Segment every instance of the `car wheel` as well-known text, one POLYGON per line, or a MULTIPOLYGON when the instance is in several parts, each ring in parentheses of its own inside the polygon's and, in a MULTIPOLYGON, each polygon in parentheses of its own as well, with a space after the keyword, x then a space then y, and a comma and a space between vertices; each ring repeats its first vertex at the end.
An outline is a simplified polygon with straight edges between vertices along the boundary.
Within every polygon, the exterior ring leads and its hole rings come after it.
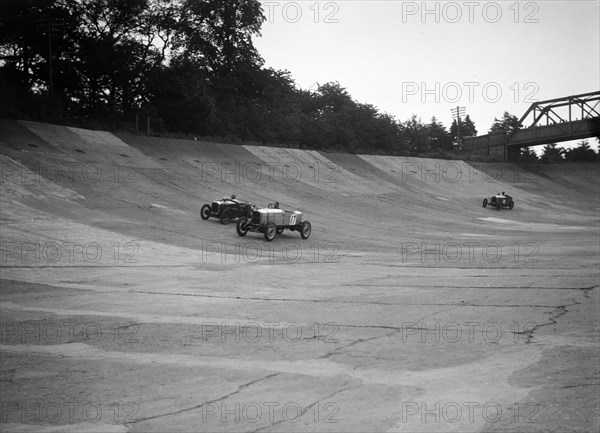
POLYGON ((201 217, 203 220, 207 220, 209 218, 210 214, 210 205, 208 204, 206 204, 202 206, 200 213, 201 217))
POLYGON ((498 202, 496 206, 498 211, 500 211, 501 206, 499 202, 498 202))
POLYGON ((311 225, 308 221, 304 221, 301 226, 301 235, 302 239, 306 239, 310 236, 311 232, 311 225))
POLYGON ((488 202, 487 198, 483 200, 483 207, 486 208, 488 203, 488 202))
POLYGON ((280 235, 284 232, 284 228, 277 228, 276 231, 277 234, 280 235))
POLYGON ((514 207, 514 202, 511 202, 509 205, 509 209, 512 210, 514 207))
POLYGON ((272 241, 275 237, 277 229, 274 223, 268 223, 266 227, 264 232, 264 236, 267 241, 272 241))
POLYGON ((220 220, 221 224, 223 224, 225 225, 232 221, 231 211, 229 209, 225 209, 221 214, 220 220))
POLYGON ((236 226, 236 230, 239 236, 243 236, 242 237, 246 235, 248 231, 248 227, 247 226, 248 220, 245 218, 240 218, 237 223, 236 226))

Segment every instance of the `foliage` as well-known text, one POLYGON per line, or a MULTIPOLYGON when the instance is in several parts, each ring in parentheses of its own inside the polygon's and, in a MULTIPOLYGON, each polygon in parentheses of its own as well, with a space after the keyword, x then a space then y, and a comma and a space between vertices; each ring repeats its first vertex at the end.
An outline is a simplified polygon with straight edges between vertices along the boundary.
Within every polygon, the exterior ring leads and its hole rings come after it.
POLYGON ((453 148, 450 137, 448 132, 442 123, 438 122, 436 118, 433 116, 429 125, 427 125, 427 130, 429 142, 429 149, 436 151, 446 151, 453 150, 453 148))
POLYGON ((574 162, 583 161, 598 161, 598 153, 592 149, 589 145, 587 140, 583 140, 578 143, 578 147, 571 149, 565 150, 564 154, 565 160, 574 162))
POLYGON ((555 162, 564 160, 563 156, 565 152, 563 148, 558 148, 556 143, 552 143, 544 146, 543 153, 540 159, 544 162, 548 163, 551 162, 555 162))
POLYGON ((521 149, 520 158, 521 161, 526 162, 534 162, 538 160, 538 157, 536 153, 533 148, 529 147, 527 147, 521 149))
POLYGON ((477 130, 474 123, 471 119, 468 113, 463 121, 461 118, 459 123, 455 118, 451 125, 449 134, 450 136, 450 141, 456 145, 458 144, 459 132, 460 130, 460 137, 473 137, 477 136, 477 130))
MULTIPOLYGON (((448 129, 434 117, 426 124, 414 114, 404 122, 370 104, 354 100, 347 89, 337 82, 324 83, 313 90, 299 89, 289 71, 266 68, 251 39, 259 35, 265 19, 260 0, 0 0, 0 100, 2 112, 21 113, 27 118, 116 128, 133 123, 137 116, 152 117, 152 131, 173 136, 184 135, 209 136, 235 142, 253 142, 302 148, 363 153, 381 153, 403 155, 456 155, 460 137, 477 136, 477 130, 469 115, 448 129)), ((516 117, 505 112, 501 120, 496 119, 491 130, 515 128, 516 117)), ((565 153, 567 159, 578 160, 590 157, 589 148, 565 153)))
POLYGON ((491 132, 503 130, 508 134, 514 130, 519 128, 519 119, 514 115, 512 115, 505 111, 501 119, 494 118, 494 121, 488 132, 491 132))

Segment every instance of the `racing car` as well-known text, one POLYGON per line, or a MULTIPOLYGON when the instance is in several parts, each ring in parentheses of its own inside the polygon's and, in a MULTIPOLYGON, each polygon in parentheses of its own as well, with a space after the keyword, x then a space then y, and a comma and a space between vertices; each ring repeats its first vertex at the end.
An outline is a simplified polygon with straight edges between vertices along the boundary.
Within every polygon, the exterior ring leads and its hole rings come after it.
POLYGON ((225 197, 220 200, 213 201, 212 204, 204 204, 201 209, 200 215, 203 220, 206 220, 210 217, 218 218, 222 224, 227 224, 236 218, 244 216, 250 217, 252 208, 252 204, 249 202, 237 200, 235 194, 230 197, 225 197))
POLYGON ((307 221, 303 221, 303 212, 279 209, 279 204, 276 202, 268 205, 268 208, 260 208, 252 210, 251 217, 242 217, 237 221, 236 229, 239 236, 245 236, 249 231, 254 232, 263 233, 266 240, 271 241, 275 238, 276 234, 282 234, 286 228, 291 231, 298 231, 303 239, 307 239, 311 233, 311 224, 307 221))
POLYGON ((512 210, 514 206, 514 200, 510 195, 506 195, 503 191, 501 194, 496 195, 489 198, 484 198, 483 203, 484 208, 488 206, 488 203, 492 207, 496 207, 498 211, 502 208, 507 208, 512 210))

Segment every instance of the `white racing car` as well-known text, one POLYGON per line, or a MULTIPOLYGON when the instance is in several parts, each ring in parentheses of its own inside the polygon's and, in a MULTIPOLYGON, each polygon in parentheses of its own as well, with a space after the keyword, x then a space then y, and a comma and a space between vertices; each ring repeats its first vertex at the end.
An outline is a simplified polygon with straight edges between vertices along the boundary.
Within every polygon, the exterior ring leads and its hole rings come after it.
POLYGON ((268 208, 262 208, 253 210, 250 219, 243 217, 238 220, 236 227, 237 232, 239 236, 245 236, 249 231, 263 233, 266 240, 271 241, 275 238, 276 234, 281 234, 286 229, 300 232, 302 239, 307 239, 311 233, 311 224, 307 221, 303 221, 303 212, 279 209, 278 202, 270 204, 268 208))

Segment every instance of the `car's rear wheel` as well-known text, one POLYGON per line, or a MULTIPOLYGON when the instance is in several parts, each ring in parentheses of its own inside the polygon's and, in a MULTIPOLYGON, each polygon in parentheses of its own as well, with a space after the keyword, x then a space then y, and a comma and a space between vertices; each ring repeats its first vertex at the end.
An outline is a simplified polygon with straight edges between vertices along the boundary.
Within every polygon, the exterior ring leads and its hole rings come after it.
POLYGON ((210 205, 206 204, 202 206, 200 213, 201 217, 203 220, 207 220, 209 218, 210 214, 210 205))
POLYGON ((247 225, 248 221, 246 218, 242 217, 238 221, 236 225, 236 230, 239 236, 243 236, 242 237, 246 235, 248 231, 248 229, 247 225))
POLYGON ((264 236, 267 241, 272 241, 275 237, 277 230, 277 229, 274 223, 268 223, 266 227, 264 232, 264 236))
POLYGON ((488 203, 488 202, 487 198, 483 200, 483 207, 486 208, 488 203))
POLYGON ((311 232, 311 226, 310 222, 306 221, 304 221, 301 226, 301 231, 300 229, 302 239, 306 239, 310 236, 311 232))
POLYGON ((221 214, 220 220, 221 224, 223 224, 225 225, 232 221, 232 215, 230 210, 229 209, 225 209, 221 214))

